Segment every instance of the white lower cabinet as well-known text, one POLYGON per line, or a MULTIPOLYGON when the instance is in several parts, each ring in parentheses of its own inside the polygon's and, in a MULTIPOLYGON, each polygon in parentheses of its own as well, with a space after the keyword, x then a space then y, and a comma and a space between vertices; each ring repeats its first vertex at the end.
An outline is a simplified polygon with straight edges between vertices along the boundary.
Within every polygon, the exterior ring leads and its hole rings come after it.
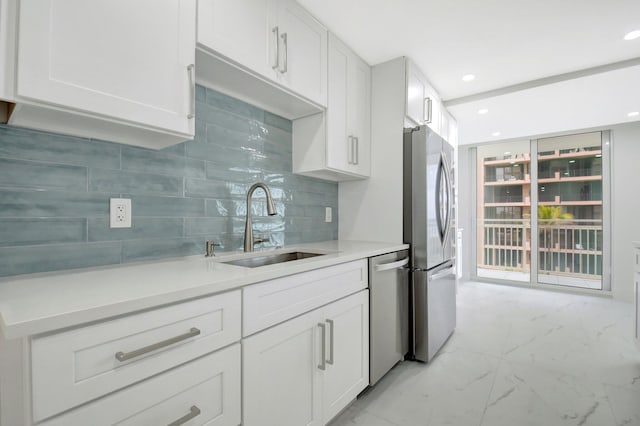
POLYGON ((369 292, 367 290, 328 305, 324 310, 324 315, 327 326, 327 339, 329 343, 327 350, 327 365, 323 375, 323 418, 325 423, 336 415, 353 400, 369 384, 369 292))
POLYGON ((368 385, 368 290, 364 290, 249 337, 243 341, 243 395, 244 425, 277 426, 323 425, 344 408, 368 385))
POLYGON ((35 421, 41 420, 146 378, 240 340, 240 328, 241 308, 240 291, 233 291, 127 316, 113 320, 32 339, 31 350, 33 410, 35 421))
POLYGON ((237 426, 241 421, 241 290, 235 290, 118 317, 53 333, 6 341, 0 339, 0 426, 37 425, 55 426, 114 425, 194 425, 237 426))
POLYGON ((168 425, 249 426, 324 426, 351 402, 369 383, 369 300, 367 259, 358 259, 249 285, 243 288, 124 315, 59 331, 0 342, 0 426, 168 425))
POLYGON ((316 310, 243 340, 243 415, 244 425, 279 426, 321 425, 321 372, 317 367, 320 362, 320 334, 317 329, 323 319, 321 310, 316 310))
POLYGON ((179 425, 236 426, 240 424, 240 385, 241 357, 240 343, 206 356, 143 382, 40 424, 47 426, 91 425, 95 426, 106 425, 138 426, 179 425))

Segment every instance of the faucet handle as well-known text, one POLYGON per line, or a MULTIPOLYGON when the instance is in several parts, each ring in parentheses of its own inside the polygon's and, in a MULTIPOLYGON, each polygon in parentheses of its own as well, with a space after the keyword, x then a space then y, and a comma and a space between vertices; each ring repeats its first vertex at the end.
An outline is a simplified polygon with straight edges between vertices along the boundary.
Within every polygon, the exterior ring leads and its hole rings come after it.
POLYGON ((206 241, 206 252, 205 257, 210 257, 215 256, 215 251, 214 253, 215 247, 219 247, 222 245, 211 241, 206 241))
POLYGON ((270 237, 265 237, 267 238, 255 238, 253 242, 254 247, 257 244, 261 243, 270 242, 270 237))

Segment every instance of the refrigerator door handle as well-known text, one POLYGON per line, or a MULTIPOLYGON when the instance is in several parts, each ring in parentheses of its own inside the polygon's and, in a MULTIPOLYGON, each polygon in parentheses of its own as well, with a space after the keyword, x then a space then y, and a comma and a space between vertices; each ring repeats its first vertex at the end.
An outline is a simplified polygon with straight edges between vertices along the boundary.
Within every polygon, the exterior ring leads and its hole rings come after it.
POLYGON ((435 198, 436 204, 435 208, 436 214, 436 223, 441 242, 444 243, 445 239, 446 227, 444 222, 443 224, 442 197, 443 191, 442 184, 443 177, 444 171, 444 163, 443 154, 441 154, 440 160, 438 164, 438 170, 436 176, 436 191, 435 198))
POLYGON ((442 157, 442 161, 443 167, 445 174, 446 188, 445 188, 447 195, 447 218, 445 226, 445 233, 443 243, 447 241, 451 228, 450 223, 451 225, 452 208, 453 200, 452 198, 454 194, 452 193, 451 188, 452 182, 451 177, 451 173, 446 157, 443 152, 442 157))
POLYGON ((443 278, 447 276, 454 275, 455 273, 455 268, 456 267, 452 266, 442 271, 428 276, 428 280, 430 281, 437 280, 443 278))
POLYGON ((393 269, 397 269, 401 268, 405 266, 409 263, 409 258, 407 257, 398 261, 375 265, 375 271, 378 272, 385 271, 393 269))

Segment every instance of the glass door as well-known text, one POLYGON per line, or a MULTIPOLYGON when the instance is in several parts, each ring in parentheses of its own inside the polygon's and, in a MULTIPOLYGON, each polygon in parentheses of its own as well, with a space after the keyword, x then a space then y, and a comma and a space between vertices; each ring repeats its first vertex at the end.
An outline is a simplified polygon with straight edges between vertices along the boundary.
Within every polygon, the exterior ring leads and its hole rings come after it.
POLYGON ((582 134, 543 139, 537 140, 537 213, 538 257, 537 278, 540 283, 595 289, 603 289, 603 257, 605 245, 603 226, 604 180, 602 131, 582 134))
POLYGON ((533 284, 558 285, 601 290, 609 290, 610 241, 609 236, 609 131, 603 131, 526 141, 478 146, 476 152, 476 173, 477 179, 476 202, 476 276, 480 278, 525 282, 533 284))
POLYGON ((530 282, 531 242, 531 204, 530 145, 529 141, 502 144, 484 145, 477 148, 477 184, 476 207, 477 216, 476 229, 477 277, 525 282, 530 282))

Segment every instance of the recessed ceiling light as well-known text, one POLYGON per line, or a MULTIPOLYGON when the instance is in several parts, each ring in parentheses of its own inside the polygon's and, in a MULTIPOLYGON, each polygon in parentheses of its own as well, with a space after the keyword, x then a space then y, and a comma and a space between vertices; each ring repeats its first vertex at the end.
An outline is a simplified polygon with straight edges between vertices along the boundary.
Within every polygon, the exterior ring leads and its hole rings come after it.
POLYGON ((473 81, 475 79, 475 75, 471 74, 466 74, 468 75, 464 75, 462 78, 463 81, 468 82, 473 81))
POLYGON ((497 132, 493 132, 492 135, 492 136, 496 137, 501 135, 501 132, 499 131, 495 131, 497 132))
POLYGON ((636 30, 628 33, 624 36, 624 40, 633 40, 639 38, 640 38, 640 30, 636 30))
POLYGON ((627 114, 630 118, 631 117, 639 116, 640 114, 640 112, 636 111, 632 111, 634 112, 630 112, 627 114))
POLYGON ((490 111, 486 108, 483 108, 478 110, 478 114, 479 114, 483 115, 488 113, 490 111))

